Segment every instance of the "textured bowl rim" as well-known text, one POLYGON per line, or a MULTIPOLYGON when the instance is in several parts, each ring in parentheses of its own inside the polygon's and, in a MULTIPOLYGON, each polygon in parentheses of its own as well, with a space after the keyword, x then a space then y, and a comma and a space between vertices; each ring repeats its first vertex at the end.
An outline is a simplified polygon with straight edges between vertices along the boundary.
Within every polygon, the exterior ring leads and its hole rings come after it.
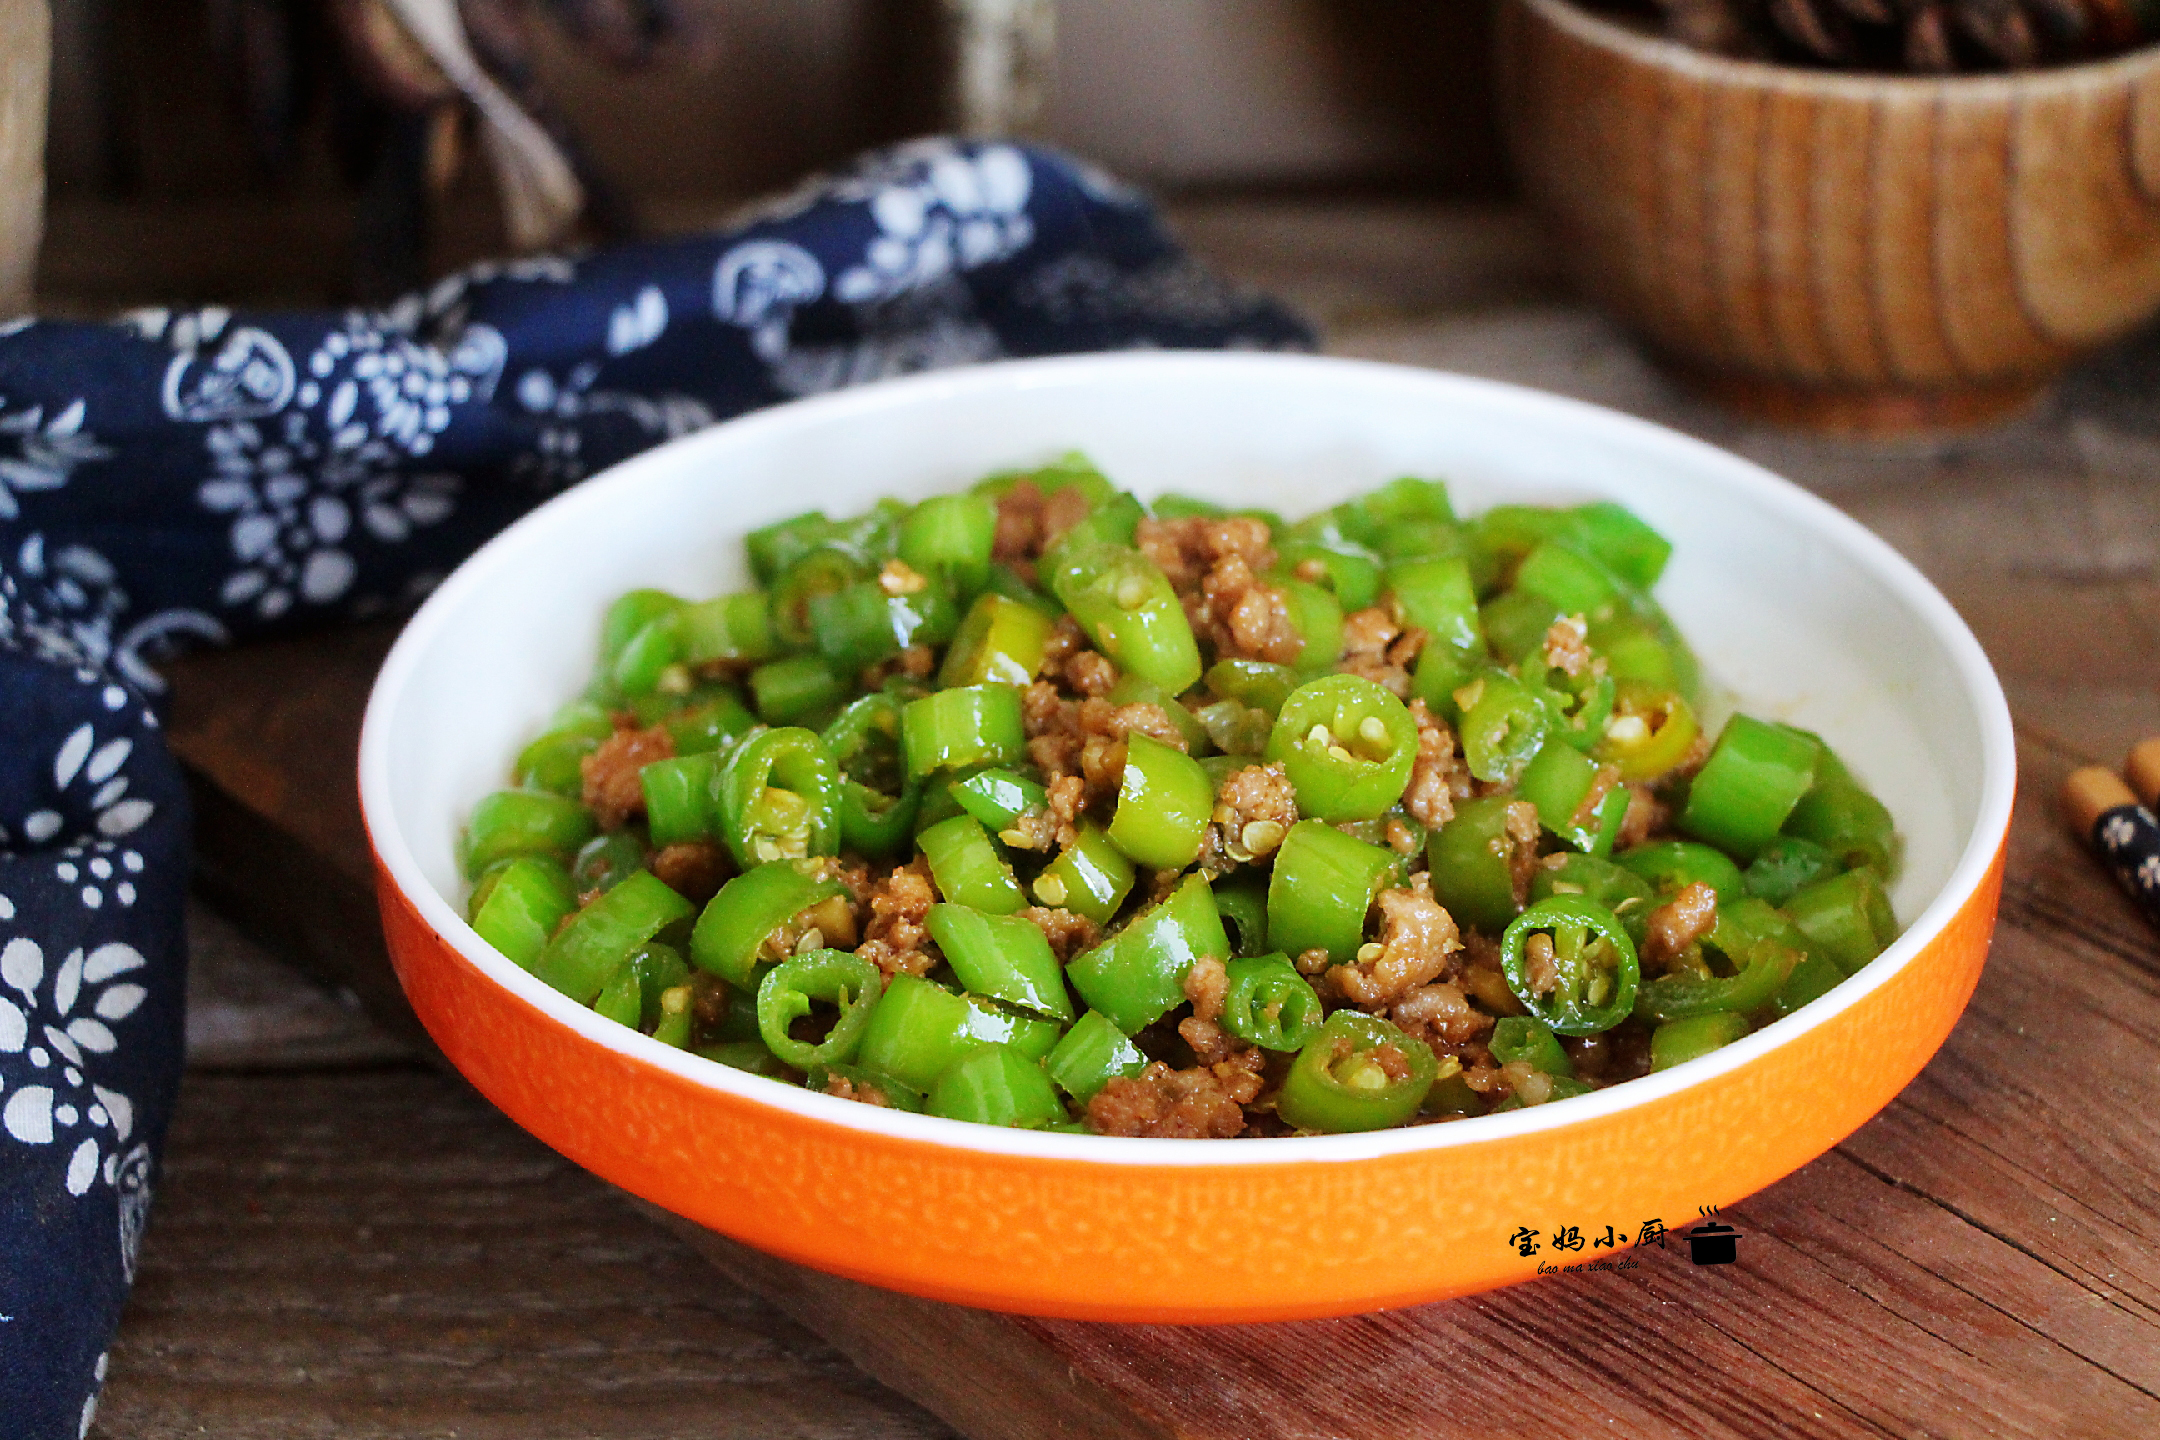
POLYGON ((1548 24, 1610 52, 1625 55, 1636 63, 1705 81, 1867 100, 1892 92, 1915 94, 1934 92, 1963 101, 2022 101, 2044 94, 2071 95, 2160 68, 2160 42, 2146 43, 2117 55, 2014 72, 1972 72, 1938 75, 1820 70, 1772 61, 1723 56, 1695 49, 1670 38, 1633 29, 1585 8, 1574 0, 1514 0, 1548 24))
POLYGON ((1877 536, 1827 502, 1728 450, 1612 409, 1504 382, 1382 362, 1255 352, 1115 352, 1104 354, 1001 361, 889 380, 777 405, 714 426, 630 458, 554 497, 498 534, 454 571, 407 623, 376 678, 363 720, 358 772, 362 815, 381 870, 427 924, 483 976, 584 1039, 712 1090, 814 1121, 898 1141, 1054 1163, 1124 1166, 1251 1166, 1343 1162, 1486 1143, 1598 1121, 1719 1079, 1856 1006, 1919 957, 1981 886, 2008 831, 2015 786, 2015 744, 2007 702, 1985 654, 1958 614, 1913 565, 1877 536), (738 437, 805 424, 862 419, 933 396, 1081 385, 1100 373, 1140 372, 1170 386, 1186 375, 1300 372, 1322 376, 1354 376, 1575 429, 1662 447, 1724 472, 1720 480, 1836 547, 1899 598, 1942 644, 1965 688, 1981 738, 1982 777, 1975 821, 1944 884, 1886 952, 1823 998, 1706 1057, 1569 1101, 1451 1123, 1348 1135, 1205 1140, 1136 1139, 1004 1129, 873 1107, 780 1084, 696 1057, 602 1018, 548 986, 489 946, 425 878, 397 822, 390 781, 390 721, 428 647, 463 598, 513 566, 543 514, 608 505, 688 448, 726 449, 738 437))

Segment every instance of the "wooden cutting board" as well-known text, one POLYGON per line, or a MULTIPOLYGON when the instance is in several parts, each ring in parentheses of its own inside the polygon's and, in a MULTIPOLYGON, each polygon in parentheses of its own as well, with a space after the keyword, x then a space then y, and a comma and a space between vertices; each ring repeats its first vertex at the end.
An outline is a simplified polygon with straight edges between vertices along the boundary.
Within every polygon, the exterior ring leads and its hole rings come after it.
MULTIPOLYGON (((1007 1317, 891 1294, 788 1265, 665 1216, 723 1271, 819 1332, 872 1373, 973 1437, 1260 1437, 2160 1435, 2160 963, 2150 931, 2054 826, 2046 805, 2022 807, 1995 952, 1970 1012, 1942 1054, 1898 1101, 1840 1148, 1721 1217, 1739 1231, 1736 1264, 1697 1267, 1680 1241, 1631 1253, 1632 1268, 1569 1274, 1471 1299, 1335 1321, 1235 1328, 1113 1326, 1007 1317)), ((392 631, 375 626, 191 658, 174 666, 170 734, 191 775, 198 812, 200 887, 211 900, 293 963, 355 994, 386 1027, 424 1045, 381 950, 352 770, 362 703, 392 631)), ((2036 616, 2055 603, 2087 604, 2090 585, 2040 595, 2027 575, 2024 604, 1996 606, 2006 627, 2030 629, 2033 684, 2019 688, 2027 794, 2050 795, 2079 754, 2074 712, 2104 680, 2036 616)), ((2115 671, 2140 717, 2153 707, 2133 646, 2115 671)), ((1506 1218, 1546 1232, 1556 1216, 1506 1218)))

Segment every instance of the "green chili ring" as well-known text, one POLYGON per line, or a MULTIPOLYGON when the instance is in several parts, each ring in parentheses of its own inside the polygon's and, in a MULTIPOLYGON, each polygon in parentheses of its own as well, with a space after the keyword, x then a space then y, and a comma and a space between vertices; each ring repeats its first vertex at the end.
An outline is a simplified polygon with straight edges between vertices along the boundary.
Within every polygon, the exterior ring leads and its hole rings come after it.
POLYGON ((875 1006, 882 993, 882 977, 875 966, 853 954, 835 949, 819 949, 790 957, 765 975, 758 988, 757 1018, 760 1037, 775 1056, 796 1069, 806 1070, 815 1065, 845 1064, 854 1057, 875 1006), (809 1014, 817 1000, 839 1007, 839 1016, 824 1039, 813 1045, 788 1034, 793 1021, 809 1014))
POLYGON ((1352 1010, 1340 1010, 1331 1015, 1318 1034, 1300 1050, 1278 1096, 1278 1112, 1285 1121, 1301 1130, 1338 1133, 1378 1130, 1398 1126, 1413 1116, 1437 1078, 1438 1062, 1429 1048, 1386 1021, 1352 1010), (1381 1052, 1393 1049, 1406 1073, 1399 1077, 1391 1075, 1381 1052))
POLYGON ((1507 927, 1502 940, 1502 970, 1510 989, 1535 1017, 1560 1034, 1585 1035, 1609 1030, 1633 1013, 1640 983, 1639 959, 1626 927, 1612 912, 1582 896, 1560 894, 1531 905, 1507 927), (1549 934, 1559 975, 1557 987, 1542 994, 1534 989, 1529 975, 1528 944, 1535 934, 1549 934))
POLYGON ((783 727, 750 737, 735 748, 715 778, 714 787, 723 838, 740 867, 746 870, 773 860, 837 855, 842 839, 839 807, 840 771, 815 732, 801 727, 783 727))
POLYGON ((1223 1004, 1222 1025, 1236 1037, 1261 1048, 1281 1052, 1300 1051, 1314 1039, 1324 1025, 1324 1005, 1309 982, 1280 954, 1232 961, 1227 968, 1229 981, 1223 1004))

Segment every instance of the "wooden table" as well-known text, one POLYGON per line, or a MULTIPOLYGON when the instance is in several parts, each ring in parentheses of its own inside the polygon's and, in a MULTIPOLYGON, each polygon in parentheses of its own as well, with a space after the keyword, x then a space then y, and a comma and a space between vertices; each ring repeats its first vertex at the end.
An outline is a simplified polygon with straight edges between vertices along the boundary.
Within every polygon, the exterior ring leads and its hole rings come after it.
MULTIPOLYGON (((540 1146, 355 1008, 270 958, 273 952, 361 993, 396 1031, 395 1002, 360 970, 366 921, 284 913, 248 898, 336 836, 350 788, 341 758, 297 777, 253 768, 235 737, 295 723, 279 695, 245 689, 264 661, 216 655, 180 667, 174 735, 204 786, 206 885, 274 944, 265 952, 207 913, 198 928, 191 1071, 97 1435, 542 1437, 1043 1435, 1134 1436, 2160 1436, 2160 943, 2060 828, 2052 799, 2066 771, 2159 731, 2160 344, 2137 345, 2082 370, 2043 411, 1971 439, 1861 448, 1743 428, 1676 395, 1611 327, 1560 291, 1519 214, 1415 207, 1222 204, 1178 212, 1194 245, 1237 274, 1287 293, 1328 325, 1333 351, 1516 379, 1628 409, 1717 440, 1814 488, 1896 544, 1956 603, 1996 663, 2016 713, 2023 782, 2000 928, 1979 993, 1942 1053, 1898 1101, 1831 1154, 1724 1215, 1742 1234, 1737 1265, 1694 1268, 1675 1247, 1622 1272, 1575 1275, 1421 1310, 1310 1325, 1205 1331, 1015 1322, 867 1291, 661 1226, 540 1146), (284 836, 251 828, 265 811, 310 816, 284 836)), ((314 642, 327 684, 360 687, 376 635, 314 642)))

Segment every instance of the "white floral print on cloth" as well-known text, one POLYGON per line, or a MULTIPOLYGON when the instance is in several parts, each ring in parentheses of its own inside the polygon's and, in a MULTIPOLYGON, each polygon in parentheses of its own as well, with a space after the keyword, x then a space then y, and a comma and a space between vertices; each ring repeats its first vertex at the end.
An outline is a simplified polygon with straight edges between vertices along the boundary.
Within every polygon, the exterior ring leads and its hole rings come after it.
POLYGON ((721 233, 474 266, 377 312, 141 311, 116 323, 0 322, 0 702, 10 722, 0 729, 0 1255, 0 1433, 7 1440, 77 1440, 89 1427, 148 1211, 181 1061, 186 792, 144 697, 159 689, 152 665, 175 642, 242 640, 408 605, 488 537, 551 492, 664 440, 797 394, 990 358, 1124 348, 1310 347, 1313 334, 1292 314, 1190 266, 1139 194, 1064 156, 1028 147, 929 140, 887 150, 739 216, 721 233))

